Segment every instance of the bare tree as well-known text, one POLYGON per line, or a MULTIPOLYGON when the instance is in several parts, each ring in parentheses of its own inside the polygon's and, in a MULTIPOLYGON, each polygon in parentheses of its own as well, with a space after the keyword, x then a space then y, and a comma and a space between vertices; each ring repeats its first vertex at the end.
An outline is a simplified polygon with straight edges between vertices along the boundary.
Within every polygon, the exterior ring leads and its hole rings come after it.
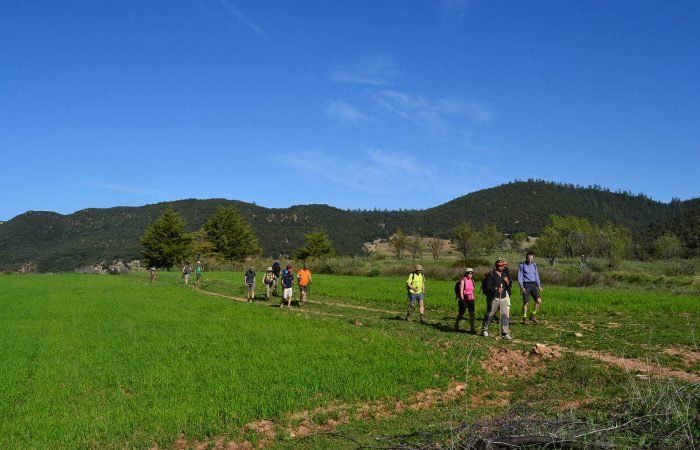
POLYGON ((440 258, 443 245, 443 241, 439 239, 434 237, 427 240, 427 246, 430 250, 434 260, 438 260, 440 258))
POLYGON ((422 254, 423 246, 422 240, 420 236, 416 235, 417 236, 411 236, 408 240, 408 249, 414 261, 420 258, 422 254))
POLYGON ((454 240, 456 248, 462 255, 465 260, 478 249, 479 234, 472 226, 467 223, 463 223, 454 230, 454 240))
POLYGON ((404 254, 407 249, 408 245, 408 238, 406 234, 399 228, 391 238, 390 238, 388 243, 391 250, 398 259, 402 259, 404 254))

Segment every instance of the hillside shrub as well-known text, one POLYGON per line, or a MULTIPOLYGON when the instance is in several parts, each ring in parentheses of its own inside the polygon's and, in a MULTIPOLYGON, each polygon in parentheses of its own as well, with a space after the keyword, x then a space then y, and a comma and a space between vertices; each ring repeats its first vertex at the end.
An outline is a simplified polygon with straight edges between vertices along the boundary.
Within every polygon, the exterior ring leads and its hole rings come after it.
POLYGON ((478 267, 492 267, 495 261, 495 260, 492 261, 485 258, 479 258, 473 257, 475 258, 470 258, 466 260, 461 259, 457 260, 452 263, 452 267, 464 269, 464 268, 469 267, 475 268, 478 267))
POLYGON ((664 274, 668 276, 683 275, 687 275, 691 276, 696 273, 695 264, 694 260, 681 260, 677 259, 675 260, 667 261, 663 266, 664 274))

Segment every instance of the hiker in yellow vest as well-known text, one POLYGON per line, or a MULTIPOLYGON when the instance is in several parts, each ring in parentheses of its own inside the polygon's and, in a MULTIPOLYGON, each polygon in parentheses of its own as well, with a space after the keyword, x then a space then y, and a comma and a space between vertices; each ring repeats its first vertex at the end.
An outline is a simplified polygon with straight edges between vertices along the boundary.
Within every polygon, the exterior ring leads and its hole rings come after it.
POLYGON ((417 302, 419 306, 420 320, 421 323, 425 323, 424 316, 425 277, 423 273, 423 268, 421 264, 416 265, 414 271, 409 276, 406 282, 408 293, 408 306, 405 321, 409 321, 416 303, 417 302))

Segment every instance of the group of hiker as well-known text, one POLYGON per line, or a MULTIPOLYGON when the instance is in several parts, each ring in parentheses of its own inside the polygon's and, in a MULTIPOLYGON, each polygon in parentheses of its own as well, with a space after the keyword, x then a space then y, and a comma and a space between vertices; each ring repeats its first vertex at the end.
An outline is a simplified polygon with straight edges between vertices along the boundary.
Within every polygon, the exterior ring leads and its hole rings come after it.
MULTIPOLYGON (((500 258, 495 261, 493 269, 485 273, 481 281, 481 291, 486 299, 486 312, 482 321, 481 336, 489 337, 489 326, 497 317, 501 339, 512 340, 510 333, 510 312, 513 281, 506 260, 500 258)), ((282 301, 280 307, 291 307, 294 295, 294 284, 295 278, 299 289, 298 305, 303 307, 308 298, 310 285, 312 281, 311 271, 306 263, 295 273, 291 262, 282 267, 279 261, 274 261, 272 265, 266 269, 263 279, 266 301, 277 294, 278 285, 282 285, 282 301)), ((523 301, 523 315, 521 324, 538 324, 536 316, 540 309, 542 287, 533 252, 528 251, 525 260, 518 265, 517 282, 520 287, 523 301), (528 309, 531 299, 534 304, 528 319, 528 309)), ((475 321, 476 285, 473 268, 468 267, 455 285, 455 294, 458 305, 458 312, 454 326, 454 331, 459 331, 460 322, 468 312, 470 334, 477 334, 475 321)), ((417 304, 421 323, 425 323, 425 306, 426 282, 422 264, 417 264, 406 281, 408 305, 404 321, 410 321, 417 304)), ((249 267, 243 276, 247 295, 247 301, 252 302, 255 298, 256 274, 253 267, 249 267)), ((181 269, 185 284, 189 284, 191 274, 194 270, 187 261, 181 269)), ((202 280, 203 264, 198 259, 194 269, 196 285, 202 280)), ((157 277, 155 266, 150 269, 150 281, 154 281, 157 277)))
MULTIPOLYGON (((263 278, 263 283, 265 287, 265 299, 268 300, 273 296, 277 296, 277 286, 281 283, 283 294, 283 301, 281 305, 283 308, 285 301, 290 308, 293 298, 294 279, 296 278, 299 289, 299 305, 303 306, 309 295, 309 287, 312 281, 311 271, 305 262, 302 268, 295 275, 292 264, 288 264, 283 269, 279 261, 274 261, 272 266, 268 267, 263 278)), ((185 262, 182 268, 181 272, 185 285, 189 284, 193 270, 195 274, 195 279, 194 284, 199 284, 202 279, 204 268, 203 263, 199 260, 197 260, 194 270, 189 262, 185 262)), ((244 281, 247 297, 247 301, 252 302, 255 298, 256 274, 253 267, 249 267, 244 276, 244 281)), ((152 282, 157 279, 157 269, 153 265, 149 270, 149 281, 152 282)))
MULTIPOLYGON (((193 271, 191 264, 189 262, 185 262, 182 269, 182 276, 186 285, 189 284, 190 279, 193 271)), ((197 260, 194 270, 195 274, 195 280, 194 284, 198 284, 201 280, 203 271, 203 265, 201 261, 197 260)), ((155 267, 153 267, 151 271, 155 272, 155 267)))
MULTIPOLYGON (((481 335, 485 337, 489 337, 489 326, 497 314, 501 338, 505 340, 512 340, 510 333, 510 318, 511 292, 513 283, 507 261, 500 257, 495 263, 493 268, 484 275, 481 282, 481 290, 486 298, 486 313, 483 319, 481 335)), ((523 298, 523 313, 522 324, 528 324, 528 306, 532 298, 534 304, 529 319, 530 324, 538 324, 536 316, 539 311, 542 300, 541 295, 542 288, 537 266, 534 260, 534 252, 528 251, 524 262, 519 263, 517 281, 523 298)), ((455 294, 458 304, 458 313, 454 326, 455 331, 459 331, 459 323, 464 317, 465 312, 468 312, 471 334, 477 334, 475 326, 475 314, 476 286, 473 268, 466 268, 464 274, 455 285, 455 294)), ((425 315, 424 300, 426 289, 425 277, 422 265, 417 264, 406 281, 408 304, 405 320, 410 322, 416 303, 419 308, 420 322, 425 324, 425 315)))
MULTIPOLYGON (((282 284, 282 302, 280 306, 283 308, 286 302, 288 308, 291 308, 294 295, 294 280, 296 279, 299 290, 299 306, 303 306, 309 295, 309 286, 311 283, 311 271, 305 262, 301 268, 295 275, 293 265, 287 264, 283 269, 279 261, 274 261, 271 266, 266 269, 263 278, 263 284, 265 287, 265 300, 270 300, 273 296, 277 296, 277 286, 282 284)), ((246 292, 246 300, 252 302, 255 298, 255 287, 257 279, 255 272, 255 268, 249 267, 243 275, 243 282, 246 292)))
MULTIPOLYGON (((308 266, 305 262, 301 268, 295 275, 293 265, 287 264, 283 269, 279 261, 274 261, 272 266, 268 267, 263 278, 266 293, 265 297, 267 301, 273 296, 277 296, 277 287, 280 283, 282 287, 282 302, 280 307, 284 307, 286 302, 287 307, 291 307, 293 296, 294 280, 297 280, 299 291, 299 306, 304 307, 304 302, 308 300, 309 287, 312 281, 312 275, 308 266)), ((247 301, 253 301, 255 297, 255 293, 256 275, 253 267, 250 267, 244 275, 244 282, 246 286, 247 296, 247 301)))

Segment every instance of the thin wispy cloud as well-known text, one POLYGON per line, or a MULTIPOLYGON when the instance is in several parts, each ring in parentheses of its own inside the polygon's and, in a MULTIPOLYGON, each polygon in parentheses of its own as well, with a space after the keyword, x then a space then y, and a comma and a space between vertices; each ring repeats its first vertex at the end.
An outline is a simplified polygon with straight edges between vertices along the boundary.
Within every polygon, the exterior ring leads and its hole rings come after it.
POLYGON ((378 105, 406 120, 414 124, 440 130, 450 128, 453 123, 466 118, 472 122, 482 124, 490 122, 494 116, 492 110, 483 104, 473 101, 467 102, 462 99, 449 97, 432 99, 419 95, 409 94, 394 90, 382 90, 374 94, 374 99, 378 105))
POLYGON ((232 17, 252 30, 256 33, 261 36, 265 36, 265 32, 251 19, 248 16, 235 6, 231 0, 219 0, 220 4, 230 13, 232 17))
POLYGON ((164 191, 153 190, 135 186, 117 184, 105 183, 89 183, 89 186, 100 189, 118 193, 122 193, 134 195, 145 196, 159 196, 164 195, 164 191))
POLYGON ((415 158, 405 153, 394 152, 378 149, 368 149, 353 153, 353 158, 342 157, 329 152, 317 150, 300 152, 294 152, 293 156, 286 154, 277 154, 272 158, 291 168, 301 170, 308 175, 307 179, 312 179, 328 186, 334 185, 356 193, 372 195, 396 195, 418 189, 424 190, 427 185, 440 185, 440 179, 437 168, 427 162, 415 158), (313 160, 313 164, 308 163, 313 160))
POLYGON ((384 55, 365 59, 350 66, 344 66, 336 67, 330 74, 330 79, 335 82, 344 83, 351 83, 378 86, 389 84, 391 79, 396 76, 397 72, 393 59, 394 58, 384 55))
POLYGON ((331 100, 325 106, 325 112, 329 117, 336 118, 342 121, 347 122, 356 123, 354 122, 370 121, 372 118, 364 114, 360 109, 349 104, 341 100, 331 100))
POLYGON ((442 11, 452 22, 461 22, 466 15, 470 1, 468 0, 441 0, 441 7, 442 11))

